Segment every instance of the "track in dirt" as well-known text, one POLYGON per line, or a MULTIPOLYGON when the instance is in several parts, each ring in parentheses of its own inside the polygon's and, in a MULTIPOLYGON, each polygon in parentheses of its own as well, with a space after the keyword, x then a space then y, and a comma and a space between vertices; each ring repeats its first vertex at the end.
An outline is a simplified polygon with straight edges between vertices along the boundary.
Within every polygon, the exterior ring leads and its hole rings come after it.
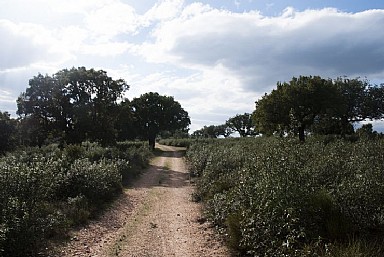
POLYGON ((228 251, 217 237, 208 223, 202 218, 200 205, 191 201, 191 196, 194 187, 190 184, 189 176, 182 153, 184 149, 180 148, 157 145, 158 150, 162 151, 161 155, 153 159, 150 167, 130 188, 126 189, 122 195, 113 205, 99 220, 92 222, 86 227, 74 233, 71 241, 61 252, 61 256, 138 256, 187 256, 229 256, 228 251))

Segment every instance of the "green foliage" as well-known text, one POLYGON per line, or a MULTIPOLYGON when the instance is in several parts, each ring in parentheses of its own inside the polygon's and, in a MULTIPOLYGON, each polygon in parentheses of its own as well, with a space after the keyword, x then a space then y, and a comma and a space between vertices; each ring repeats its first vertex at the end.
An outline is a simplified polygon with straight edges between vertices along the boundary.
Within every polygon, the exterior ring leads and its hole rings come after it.
POLYGON ((365 140, 369 139, 371 140, 377 138, 378 138, 379 134, 375 131, 373 129, 373 125, 369 123, 367 124, 363 124, 362 127, 358 128, 356 131, 357 136, 361 139, 365 140))
POLYGON ((196 198, 204 200, 209 219, 228 235, 229 244, 241 252, 256 256, 311 256, 325 252, 329 242, 342 242, 353 236, 369 235, 371 230, 380 231, 384 224, 383 216, 384 204, 384 158, 384 141, 361 141, 354 143, 337 140, 326 144, 311 138, 305 145, 291 140, 274 138, 217 140, 209 142, 192 144, 186 152, 192 174, 198 176, 196 198))
POLYGON ((188 114, 174 98, 170 96, 162 96, 157 93, 150 92, 142 95, 138 98, 134 98, 131 103, 134 117, 136 121, 136 126, 141 137, 148 140, 151 148, 154 149, 156 136, 163 131, 168 131, 173 132, 177 130, 185 132, 190 124, 190 119, 188 114))
POLYGON ((193 132, 191 136, 194 138, 198 139, 201 138, 218 138, 219 136, 223 136, 226 138, 228 137, 234 132, 231 127, 230 127, 226 124, 221 124, 223 125, 214 126, 216 125, 205 126, 202 128, 193 132))
POLYGON ((81 195, 85 196, 91 203, 96 204, 104 202, 110 199, 121 191, 121 175, 117 166, 116 163, 103 159, 97 162, 92 162, 87 159, 77 159, 69 168, 60 184, 60 188, 58 191, 58 196, 67 198, 70 197, 76 197, 81 195))
POLYGON ((345 242, 338 244, 329 246, 328 256, 337 257, 363 257, 382 256, 384 251, 383 242, 379 240, 371 239, 372 240, 366 239, 360 239, 352 238, 345 242))
POLYGON ((4 244, 0 247, 7 256, 24 256, 32 254, 30 251, 40 247, 44 238, 57 231, 62 226, 62 213, 54 208, 51 208, 50 202, 54 200, 53 196, 61 177, 60 172, 61 161, 50 158, 46 158, 41 155, 36 155, 32 156, 9 156, 1 160, 0 165, 0 198, 1 218, 0 223, 4 230, 4 244))
POLYGON ((256 109, 254 113, 254 121, 258 130, 263 133, 270 134, 277 132, 283 134, 283 133, 292 132, 299 135, 300 140, 304 142, 304 132, 313 124, 316 117, 324 115, 328 113, 334 113, 337 106, 337 92, 336 87, 330 79, 326 80, 317 76, 313 77, 300 76, 299 78, 294 78, 288 83, 278 83, 277 88, 268 95, 266 94, 263 98, 256 102, 256 109))
POLYGON ((33 256, 39 252, 50 237, 61 234, 66 231, 69 226, 83 224, 106 203, 112 200, 122 189, 122 178, 128 179, 137 175, 139 169, 148 164, 148 159, 151 154, 147 147, 138 146, 121 143, 123 149, 115 148, 104 148, 95 143, 86 142, 81 145, 69 145, 62 150, 55 145, 51 145, 41 148, 27 148, 8 155, 0 159, 0 256, 33 256))
POLYGON ((59 140, 68 143, 79 143, 85 140, 97 141, 105 145, 115 142, 115 130, 114 125, 118 114, 117 107, 117 102, 122 96, 123 92, 130 88, 123 79, 115 80, 107 76, 106 72, 102 70, 97 71, 93 69, 88 70, 84 67, 78 68, 66 69, 62 70, 51 76, 38 74, 29 81, 29 87, 20 96, 17 101, 18 107, 18 113, 22 119, 22 132, 30 140, 29 144, 41 146, 46 141, 59 140))
POLYGON ((10 116, 8 112, 1 112, 0 110, 0 155, 5 153, 6 152, 11 150, 15 147, 16 141, 16 121, 10 118, 10 116))
POLYGON ((91 216, 89 202, 88 204, 88 199, 83 195, 80 194, 75 197, 68 197, 66 202, 63 203, 63 211, 68 220, 68 225, 75 226, 85 224, 91 216))
POLYGON ((117 111, 117 117, 115 125, 115 127, 117 134, 117 140, 120 141, 133 140, 137 138, 139 134, 138 128, 137 128, 133 110, 131 103, 128 99, 124 99, 118 106, 117 111))
POLYGON ((237 131, 241 137, 243 137, 252 136, 257 134, 255 130, 254 125, 252 119, 252 115, 249 113, 245 113, 243 114, 239 114, 229 119, 226 123, 227 126, 234 131, 237 131))
POLYGON ((160 139, 159 142, 161 144, 170 146, 183 147, 189 147, 192 143, 198 141, 195 139, 180 139, 170 138, 168 139, 160 139))
POLYGON ((305 132, 310 132, 320 134, 338 134, 343 136, 354 133, 352 123, 360 121, 378 119, 383 118, 384 112, 383 98, 384 94, 384 85, 378 86, 373 86, 369 84, 367 80, 342 78, 338 78, 334 80, 328 79, 323 79, 318 76, 301 76, 298 78, 293 77, 291 81, 277 84, 277 88, 264 96, 256 102, 256 109, 253 114, 253 118, 257 130, 264 134, 269 135, 276 133, 283 135, 288 133, 297 134, 302 142, 305 138, 305 132))
MULTIPOLYGON (((188 128, 190 121, 188 114, 172 96, 162 96, 157 93, 152 92, 144 94, 130 101, 123 98, 124 92, 130 88, 123 79, 114 80, 103 70, 86 69, 85 67, 68 69, 64 69, 51 76, 39 74, 30 79, 29 84, 25 91, 21 93, 17 100, 19 119, 19 131, 21 144, 31 146, 41 146, 53 143, 58 143, 62 146, 69 144, 79 144, 85 141, 97 142, 103 146, 112 146, 118 141, 141 139, 149 140, 151 149, 154 148, 156 136, 163 132, 174 134, 176 133, 180 136, 188 136, 188 128)), ((2 113, 0 113, 0 131, 4 132, 9 128, 2 126, 2 113)), ((0 141, 2 146, 6 146, 4 140, 0 134, 0 141)), ((6 136, 7 141, 10 136, 6 136)), ((4 151, 0 148, 0 153, 4 151)))

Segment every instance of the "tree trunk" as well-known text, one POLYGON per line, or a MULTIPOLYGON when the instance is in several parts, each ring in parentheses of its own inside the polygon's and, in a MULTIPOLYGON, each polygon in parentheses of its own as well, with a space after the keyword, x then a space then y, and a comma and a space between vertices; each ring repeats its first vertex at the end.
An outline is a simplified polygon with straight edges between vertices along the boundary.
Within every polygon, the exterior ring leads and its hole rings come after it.
POLYGON ((305 126, 303 125, 299 127, 299 132, 298 130, 299 134, 299 141, 303 143, 305 142, 305 126))
POLYGON ((155 149, 156 135, 150 135, 148 139, 149 143, 149 146, 151 150, 154 150, 155 149))

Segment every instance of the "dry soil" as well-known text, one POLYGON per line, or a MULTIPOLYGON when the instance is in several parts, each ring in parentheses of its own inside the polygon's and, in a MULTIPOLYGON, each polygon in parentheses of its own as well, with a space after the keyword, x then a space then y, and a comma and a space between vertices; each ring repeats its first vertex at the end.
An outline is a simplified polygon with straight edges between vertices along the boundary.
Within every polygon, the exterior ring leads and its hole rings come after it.
POLYGON ((159 145, 155 146, 162 151, 161 156, 156 157, 151 161, 151 165, 133 185, 125 189, 123 194, 119 198, 101 217, 80 230, 72 232, 70 242, 59 251, 61 257, 80 256, 94 257, 99 256, 127 256, 143 257, 178 256, 183 257, 194 256, 230 256, 229 251, 224 247, 222 242, 214 232, 211 225, 202 217, 201 206, 190 199, 193 192, 193 186, 190 182, 187 168, 180 148, 159 145))

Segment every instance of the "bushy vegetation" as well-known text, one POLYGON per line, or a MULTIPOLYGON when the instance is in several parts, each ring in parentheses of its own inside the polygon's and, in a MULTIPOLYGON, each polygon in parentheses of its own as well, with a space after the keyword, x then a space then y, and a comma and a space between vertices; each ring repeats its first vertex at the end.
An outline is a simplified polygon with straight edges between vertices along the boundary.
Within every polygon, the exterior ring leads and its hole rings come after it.
POLYGON ((196 139, 191 139, 187 138, 181 139, 167 138, 169 139, 160 139, 159 142, 160 144, 165 145, 171 146, 184 147, 188 147, 194 142, 201 141, 196 139))
POLYGON ((95 143, 86 142, 80 145, 68 145, 62 150, 55 145, 51 145, 41 148, 28 148, 11 153, 0 159, 0 256, 32 256, 37 255, 47 241, 46 239, 63 233, 70 227, 84 223, 108 202, 121 192, 122 188, 123 178, 133 177, 141 167, 146 166, 150 155, 148 145, 136 143, 119 143, 117 147, 105 148, 95 143))
MULTIPOLYGON (((243 255, 260 256, 342 256, 343 245, 347 245, 349 251, 363 250, 366 238, 374 246, 374 235, 381 234, 384 223, 384 140, 350 142, 339 140, 330 141, 311 139, 305 144, 285 138, 249 138, 247 139, 228 139, 192 144, 186 152, 192 174, 198 177, 196 198, 204 201, 208 216, 223 233, 228 235, 228 244, 243 255), (352 239, 356 239, 353 246, 349 246, 352 239)), ((355 256, 368 256, 363 254, 355 256)), ((365 252, 375 251, 370 249, 365 252)))
POLYGON ((184 147, 188 148, 189 147, 193 144, 198 143, 209 143, 217 140, 221 140, 223 139, 211 138, 169 138, 165 139, 160 139, 158 142, 163 145, 173 146, 180 147, 184 147))

